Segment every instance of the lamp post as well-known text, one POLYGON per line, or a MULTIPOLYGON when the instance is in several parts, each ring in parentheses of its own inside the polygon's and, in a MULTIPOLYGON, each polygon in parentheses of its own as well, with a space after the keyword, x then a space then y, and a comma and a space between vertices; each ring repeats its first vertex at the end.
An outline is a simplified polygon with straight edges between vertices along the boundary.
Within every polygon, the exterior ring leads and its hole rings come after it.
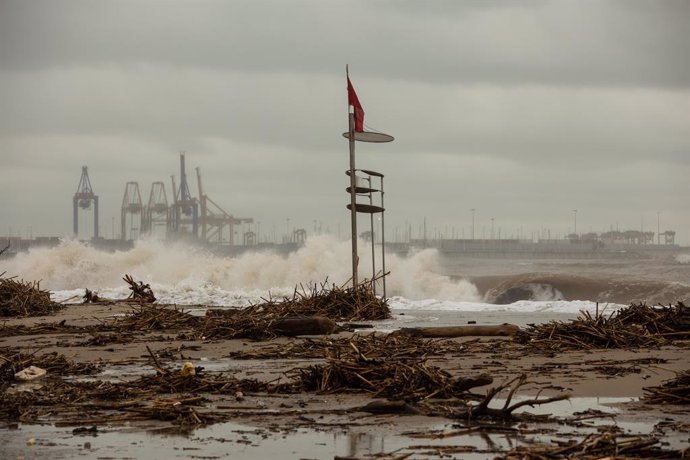
POLYGON ((577 237, 577 209, 575 209, 573 210, 574 216, 574 233, 577 237))
POLYGON ((473 207, 471 210, 472 221, 472 225, 471 238, 473 241, 475 238, 475 210, 473 207))

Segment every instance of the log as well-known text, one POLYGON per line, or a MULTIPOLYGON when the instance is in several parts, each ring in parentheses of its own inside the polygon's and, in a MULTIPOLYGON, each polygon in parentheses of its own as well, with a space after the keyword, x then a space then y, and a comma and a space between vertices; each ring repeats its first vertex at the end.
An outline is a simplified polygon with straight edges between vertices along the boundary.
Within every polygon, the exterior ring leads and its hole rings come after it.
POLYGON ((360 411, 375 414, 418 414, 422 413, 418 409, 402 400, 375 400, 363 406, 354 408, 353 411, 360 411))
POLYGON ((404 328, 394 332, 401 335, 409 335, 417 337, 434 338, 445 338, 475 336, 514 336, 519 330, 518 326, 504 323, 500 325, 493 325, 483 326, 479 325, 463 326, 433 327, 426 327, 404 328))
POLYGON ((466 391, 472 389, 476 387, 488 385, 493 383, 493 378, 490 374, 483 373, 473 377, 461 377, 457 378, 454 384, 454 389, 457 391, 466 391))
POLYGON ((286 317, 275 320, 271 326, 271 330, 278 335, 290 336, 309 335, 325 335, 333 333, 336 329, 337 325, 334 321, 328 318, 319 316, 313 316, 311 317, 286 317))

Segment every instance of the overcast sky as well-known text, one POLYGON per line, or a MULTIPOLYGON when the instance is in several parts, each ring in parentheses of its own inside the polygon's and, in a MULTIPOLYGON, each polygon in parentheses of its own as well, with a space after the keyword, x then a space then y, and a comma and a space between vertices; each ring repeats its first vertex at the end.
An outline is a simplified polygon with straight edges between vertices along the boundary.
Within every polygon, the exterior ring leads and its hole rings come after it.
POLYGON ((185 151, 191 191, 197 195, 194 168, 200 166, 206 194, 231 214, 260 221, 262 233, 283 232, 287 225, 313 230, 314 222, 346 237, 349 231, 345 171, 349 166, 347 140, 340 135, 347 130, 346 63, 370 128, 396 136, 391 144, 357 144, 357 166, 385 173, 387 229, 392 237, 412 225, 414 237, 426 216, 428 232, 469 237, 474 208, 476 237, 489 236, 492 217, 504 236, 544 232, 560 237, 573 230, 576 213, 578 232, 635 229, 676 229, 679 242, 690 245, 690 2, 681 0, 461 1, 349 1, 0 0, 0 234, 69 235, 72 231, 72 200, 85 164, 101 206, 101 235, 111 237, 113 216, 117 225, 126 181, 138 181, 145 202, 153 181, 164 181, 171 200, 170 175, 179 176, 179 151, 185 151))

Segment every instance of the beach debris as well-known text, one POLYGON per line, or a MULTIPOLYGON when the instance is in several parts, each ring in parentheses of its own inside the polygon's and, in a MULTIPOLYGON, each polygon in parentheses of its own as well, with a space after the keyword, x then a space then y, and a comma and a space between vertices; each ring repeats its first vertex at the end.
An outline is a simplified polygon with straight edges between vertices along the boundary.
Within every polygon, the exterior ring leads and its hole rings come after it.
POLYGON ((552 444, 520 446, 513 449, 504 456, 496 457, 505 460, 532 460, 555 459, 576 459, 592 460, 615 459, 631 459, 635 458, 644 459, 671 459, 684 458, 690 453, 688 448, 682 450, 670 449, 665 449, 660 446, 660 440, 650 436, 628 435, 621 434, 613 430, 607 430, 602 432, 588 435, 581 441, 553 442, 552 444))
POLYGON ((100 298, 97 293, 86 288, 85 293, 83 297, 83 302, 84 304, 91 303, 97 303, 102 301, 104 300, 100 298))
POLYGON ((196 374, 196 370, 194 364, 190 362, 185 362, 182 367, 180 371, 180 375, 184 377, 193 376, 196 374))
MULTIPOLYGON (((335 325, 329 321, 352 321, 390 319, 390 310, 386 301, 376 296, 369 282, 364 282, 356 287, 343 288, 335 285, 330 286, 325 282, 318 285, 313 285, 306 288, 302 285, 294 290, 292 297, 279 300, 270 299, 263 302, 240 309, 224 310, 216 309, 207 311, 206 320, 200 336, 214 339, 245 338, 255 340, 264 340, 273 338, 279 335, 298 335, 283 325, 290 323, 282 320, 289 318, 321 317, 325 320, 308 320, 299 325, 300 321, 292 321, 293 326, 297 328, 311 324, 323 333, 332 327, 335 331, 335 325)), ((304 332, 309 335, 315 332, 304 332)))
POLYGON ((455 417, 462 418, 472 418, 487 417, 503 419, 515 418, 513 412, 518 409, 527 406, 531 407, 558 401, 569 399, 570 394, 561 394, 550 397, 526 399, 512 404, 512 400, 519 388, 529 383, 526 374, 522 374, 509 381, 498 386, 490 388, 483 400, 476 405, 471 405, 464 411, 459 414, 454 414, 455 417), (509 390, 502 408, 494 408, 488 406, 495 397, 505 390, 509 390))
POLYGON ((366 412, 374 414, 419 414, 423 413, 419 409, 404 401, 398 400, 376 400, 362 406, 352 409, 352 411, 357 411, 366 412))
POLYGON ((291 336, 310 335, 328 335, 335 331, 337 326, 336 322, 328 318, 320 316, 313 316, 311 317, 292 317, 280 318, 274 321, 270 326, 273 332, 277 335, 291 336))
POLYGON ((393 334, 408 335, 419 337, 434 338, 447 338, 473 336, 513 336, 518 333, 519 327, 515 325, 505 323, 500 325, 488 325, 484 326, 480 325, 433 327, 424 327, 402 328, 393 332, 393 334))
POLYGON ((194 316, 175 306, 160 305, 150 305, 133 305, 130 314, 117 318, 113 321, 108 323, 104 323, 98 326, 98 330, 102 332, 113 331, 145 331, 150 330, 161 331, 169 331, 200 327, 203 322, 202 318, 194 316))
POLYGON ((643 388, 644 395, 642 399, 646 402, 652 404, 671 404, 686 405, 690 404, 690 369, 677 373, 676 377, 664 382, 660 386, 643 388))
POLYGON ((130 295, 124 299, 106 299, 99 296, 95 291, 85 288, 85 293, 83 297, 83 303, 86 304, 92 303, 109 304, 113 304, 119 302, 137 303, 144 304, 149 304, 153 303, 157 300, 149 284, 146 284, 140 281, 135 281, 131 275, 125 274, 122 279, 129 285, 130 295))
POLYGON ((21 381, 29 381, 37 379, 46 375, 47 371, 44 369, 32 365, 14 374, 15 379, 21 381))
POLYGON ((355 358, 329 358, 326 364, 318 364, 295 369, 289 373, 304 390, 322 393, 332 393, 355 390, 359 390, 371 393, 373 397, 384 397, 395 400, 415 401, 431 398, 449 398, 459 396, 474 386, 483 386, 492 382, 492 378, 486 375, 473 379, 462 378, 458 380, 444 370, 436 366, 427 365, 424 359, 377 359, 368 357, 361 353, 355 358))
POLYGON ((463 353, 467 352, 468 344, 450 340, 428 339, 407 335, 399 335, 374 333, 354 334, 349 337, 305 338, 274 345, 267 345, 246 351, 240 350, 230 353, 229 356, 235 359, 263 359, 278 358, 323 359, 331 356, 343 358, 347 357, 356 358, 360 353, 370 358, 409 358, 463 353))
POLYGON ((680 302, 675 305, 654 307, 643 304, 634 304, 614 312, 607 316, 600 312, 594 315, 584 310, 576 319, 569 322, 554 321, 537 325, 529 325, 517 334, 516 340, 535 348, 553 350, 570 349, 619 348, 660 346, 670 341, 690 338, 690 309, 680 302))
POLYGON ((156 301, 156 297, 153 293, 149 284, 145 284, 139 280, 139 282, 135 281, 130 275, 126 274, 122 279, 129 285, 129 289, 132 291, 129 296, 128 299, 136 301, 142 303, 152 303, 156 301))
POLYGON ((49 291, 40 290, 40 282, 27 282, 16 280, 16 277, 4 278, 5 271, 0 274, 0 317, 35 316, 40 316, 53 314, 63 308, 63 305, 51 300, 49 291))
MULTIPOLYGON (((99 371, 100 366, 96 364, 84 363, 76 363, 67 359, 64 355, 55 352, 40 354, 37 352, 27 354, 13 348, 0 348, 0 390, 4 384, 12 382, 20 371, 35 368, 43 370, 53 375, 79 375, 92 374, 99 371)), ((29 376, 31 371, 21 375, 29 376)))

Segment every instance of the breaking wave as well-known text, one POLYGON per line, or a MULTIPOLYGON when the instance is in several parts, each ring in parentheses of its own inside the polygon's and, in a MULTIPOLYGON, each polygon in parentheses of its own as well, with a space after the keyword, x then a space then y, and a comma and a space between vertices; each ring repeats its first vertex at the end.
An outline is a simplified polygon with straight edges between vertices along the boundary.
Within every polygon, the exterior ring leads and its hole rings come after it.
MULTIPOLYGON (((161 301, 184 304, 235 305, 259 300, 269 294, 276 296, 290 295, 297 285, 307 285, 327 281, 339 285, 347 284, 351 274, 351 243, 339 241, 331 236, 324 235, 309 238, 304 246, 289 255, 280 255, 269 252, 248 252, 233 258, 216 256, 203 249, 180 243, 167 243, 153 239, 137 241, 131 250, 110 252, 101 251, 77 240, 65 240, 55 248, 36 248, 0 263, 0 270, 27 280, 40 280, 43 288, 60 292, 60 297, 83 294, 84 287, 94 290, 105 296, 119 297, 128 293, 121 276, 128 274, 151 285, 161 301)), ((467 280, 457 280, 439 274, 438 254, 435 250, 427 249, 403 258, 391 254, 386 257, 387 269, 392 273, 387 279, 387 295, 414 299, 433 298, 447 300, 479 301, 480 297, 476 287, 467 280)), ((360 263, 360 278, 371 278, 371 255, 362 253, 360 263)))
POLYGON ((484 301, 494 304, 510 304, 524 300, 541 301, 563 300, 572 301, 586 301, 621 304, 641 303, 654 304, 670 304, 690 298, 690 286, 685 283, 637 279, 615 276, 601 276, 593 277, 565 274, 551 274, 529 273, 499 277, 491 277, 490 281, 478 279, 474 281, 481 285, 488 286, 484 293, 484 301))

